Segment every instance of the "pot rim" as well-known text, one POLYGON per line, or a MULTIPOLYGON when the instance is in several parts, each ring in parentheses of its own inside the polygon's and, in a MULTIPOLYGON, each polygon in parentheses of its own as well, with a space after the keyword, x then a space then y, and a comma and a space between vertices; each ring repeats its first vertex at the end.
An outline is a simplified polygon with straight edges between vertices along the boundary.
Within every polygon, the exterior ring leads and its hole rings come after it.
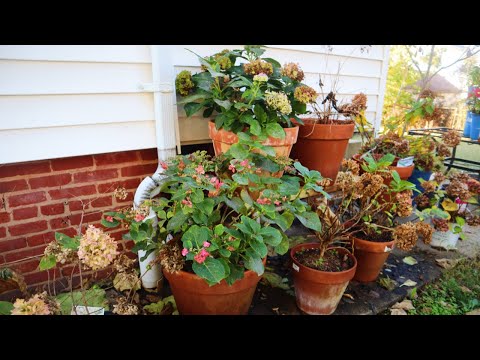
POLYGON ((352 260, 353 258, 354 263, 352 267, 346 270, 337 272, 329 271, 323 271, 314 269, 304 265, 297 261, 294 256, 298 251, 307 248, 318 248, 320 244, 316 243, 302 243, 304 244, 299 244, 293 247, 290 251, 290 256, 292 260, 296 265, 314 272, 321 274, 335 274, 340 276, 345 275, 353 270, 356 270, 357 265, 357 261, 354 255, 347 249, 343 247, 335 246, 326 248, 327 250, 332 249, 340 249, 345 252, 352 260))

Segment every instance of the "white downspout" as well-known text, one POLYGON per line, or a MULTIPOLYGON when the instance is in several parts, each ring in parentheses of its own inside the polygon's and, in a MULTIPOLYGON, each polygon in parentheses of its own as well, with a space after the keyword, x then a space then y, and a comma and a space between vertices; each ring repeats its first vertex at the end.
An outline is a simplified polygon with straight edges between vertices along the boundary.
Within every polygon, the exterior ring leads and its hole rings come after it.
MULTIPOLYGON (((154 112, 156 133, 157 149, 159 162, 156 172, 151 176, 147 176, 140 184, 136 191, 134 198, 134 207, 138 207, 144 200, 152 198, 155 194, 151 192, 158 187, 164 178, 163 173, 163 169, 160 165, 160 161, 165 160, 176 155, 177 135, 176 119, 177 115, 176 113, 174 80, 175 76, 172 58, 172 46, 158 45, 150 46, 152 63, 152 84, 143 84, 143 91, 153 91, 154 101, 154 112)), ((146 288, 156 288, 158 283, 162 278, 160 265, 157 264, 147 271, 148 264, 156 257, 156 253, 151 253, 144 261, 140 261, 140 273, 142 277, 142 285, 146 288)), ((153 225, 157 227, 157 220, 155 212, 151 210, 149 216, 145 219, 153 219, 153 225)), ((145 255, 145 251, 139 250, 139 259, 145 255)))

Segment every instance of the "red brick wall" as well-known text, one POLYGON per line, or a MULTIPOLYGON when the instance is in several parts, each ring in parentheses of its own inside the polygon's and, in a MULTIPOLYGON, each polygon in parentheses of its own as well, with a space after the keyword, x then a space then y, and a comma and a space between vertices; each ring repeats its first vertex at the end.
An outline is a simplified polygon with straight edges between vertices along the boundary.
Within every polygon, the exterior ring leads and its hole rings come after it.
MULTIPOLYGON (((131 205, 134 193, 140 182, 145 176, 152 175, 157 167, 157 154, 156 149, 143 150, 84 156, 4 165, 0 165, 0 266, 8 266, 24 275, 27 285, 35 285, 47 282, 50 274, 50 280, 71 274, 71 267, 59 268, 41 272, 37 269, 41 254, 48 243, 53 240, 55 231, 61 232, 71 236, 76 234, 82 211, 82 203, 86 204, 83 224, 91 224, 99 226, 102 213, 116 208, 131 205), (124 200, 115 199, 113 192, 119 185, 125 187, 130 195, 124 200)), ((119 241, 119 250, 125 250, 132 247, 120 238, 124 232, 117 228, 110 231, 111 236, 119 241)))

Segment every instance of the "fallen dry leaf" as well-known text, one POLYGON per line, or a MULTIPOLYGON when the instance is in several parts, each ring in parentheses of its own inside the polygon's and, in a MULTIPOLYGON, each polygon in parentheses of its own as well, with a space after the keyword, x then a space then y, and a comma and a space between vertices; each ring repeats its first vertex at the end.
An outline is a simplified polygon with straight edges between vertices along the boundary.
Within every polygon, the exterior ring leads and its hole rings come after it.
POLYGON ((414 265, 418 264, 418 261, 414 258, 410 256, 403 258, 403 262, 409 265, 414 265))
POLYGON ((462 285, 461 287, 460 285, 460 288, 463 292, 470 293, 473 291, 467 287, 462 285))
POLYGON ((402 309, 390 309, 391 313, 390 315, 407 315, 406 311, 402 309))
POLYGON ((396 309, 409 310, 413 310, 415 309, 413 305, 411 300, 408 300, 406 299, 401 302, 399 302, 393 305, 391 309, 396 309))
POLYGON ((344 292, 343 296, 348 298, 352 300, 354 300, 354 297, 352 295, 345 293, 344 292))
POLYGON ((443 258, 441 259, 435 259, 436 263, 441 267, 445 269, 450 269, 454 267, 458 262, 458 260, 452 259, 443 258))
POLYGON ((477 309, 466 313, 465 315, 480 315, 480 309, 477 309))
POLYGON ((412 287, 417 285, 417 282, 411 280, 406 280, 402 285, 401 283, 400 287, 405 286, 412 287))
POLYGON ((378 280, 378 281, 381 286, 390 291, 394 290, 397 285, 398 285, 397 282, 387 277, 383 277, 378 280))

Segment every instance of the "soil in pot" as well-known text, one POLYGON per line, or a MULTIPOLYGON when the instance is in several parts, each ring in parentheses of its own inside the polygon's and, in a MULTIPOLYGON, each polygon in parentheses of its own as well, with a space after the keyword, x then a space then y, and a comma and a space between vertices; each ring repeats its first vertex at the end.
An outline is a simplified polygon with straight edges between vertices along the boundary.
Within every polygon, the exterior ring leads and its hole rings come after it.
POLYGON ((298 140, 292 151, 292 158, 297 159, 305 166, 310 169, 319 171, 323 177, 331 179, 333 184, 339 170, 347 148, 349 139, 353 136, 353 132, 355 127, 355 123, 346 123, 342 121, 334 121, 330 124, 315 124, 316 119, 302 119, 305 125, 300 125, 298 140))
POLYGON ((347 249, 339 247, 328 249, 325 254, 323 261, 318 261, 319 249, 319 244, 315 243, 309 244, 301 244, 296 246, 291 249, 290 256, 292 260, 292 265, 296 299, 297 305, 304 313, 315 315, 328 315, 334 312, 349 282, 353 278, 356 268, 356 262, 355 258, 347 249), (316 269, 325 269, 326 271, 318 270, 316 269))
POLYGON ((376 280, 388 257, 394 246, 394 243, 391 232, 384 232, 367 236, 367 235, 361 232, 356 234, 353 238, 354 254, 357 260, 357 270, 354 279, 361 282, 370 282, 376 280))

